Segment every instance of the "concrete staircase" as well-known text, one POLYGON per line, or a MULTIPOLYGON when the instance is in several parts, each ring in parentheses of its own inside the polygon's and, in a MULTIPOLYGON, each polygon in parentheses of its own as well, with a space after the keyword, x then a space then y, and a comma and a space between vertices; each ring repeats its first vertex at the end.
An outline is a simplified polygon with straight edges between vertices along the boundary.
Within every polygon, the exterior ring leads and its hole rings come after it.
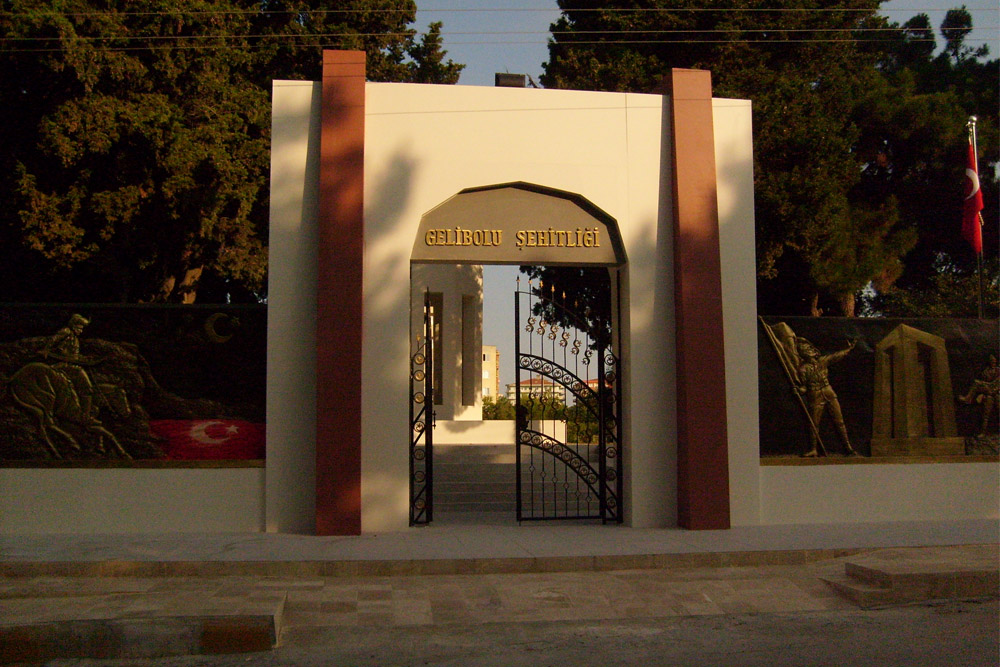
POLYGON ((822 577, 826 582, 840 593, 863 608, 869 608, 937 600, 997 597, 1000 592, 999 554, 997 545, 970 545, 957 547, 915 549, 886 549, 846 560, 844 575, 822 577))
POLYGON ((471 523, 492 524, 511 523, 515 522, 516 502, 516 464, 514 444, 492 445, 434 445, 434 523, 471 523))

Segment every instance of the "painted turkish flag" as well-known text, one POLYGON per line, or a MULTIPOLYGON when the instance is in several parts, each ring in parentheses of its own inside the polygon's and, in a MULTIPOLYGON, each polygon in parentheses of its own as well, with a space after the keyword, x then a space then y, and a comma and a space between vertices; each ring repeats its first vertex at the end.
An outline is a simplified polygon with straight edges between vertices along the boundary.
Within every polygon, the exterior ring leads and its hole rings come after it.
POLYGON ((983 200, 977 170, 977 161, 974 147, 970 140, 969 146, 968 161, 966 172, 966 194, 964 202, 962 228, 962 235, 970 244, 977 254, 982 253, 982 235, 980 221, 980 212, 983 208, 983 200))
POLYGON ((161 447, 169 460, 244 460, 265 458, 265 424, 236 420, 154 420, 149 422, 151 432, 166 441, 161 447))

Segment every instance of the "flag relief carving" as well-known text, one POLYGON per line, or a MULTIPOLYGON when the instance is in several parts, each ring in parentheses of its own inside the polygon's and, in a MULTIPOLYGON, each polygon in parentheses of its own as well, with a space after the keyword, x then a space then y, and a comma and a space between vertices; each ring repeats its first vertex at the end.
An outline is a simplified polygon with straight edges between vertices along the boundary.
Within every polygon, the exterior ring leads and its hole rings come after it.
POLYGON ((998 332, 995 319, 761 317, 758 328, 760 457, 777 464, 779 459, 841 460, 867 458, 890 460, 912 457, 948 457, 995 456, 998 452, 998 332))
POLYGON ((167 459, 180 460, 257 459, 264 458, 265 424, 240 420, 154 420, 150 422, 150 430, 164 441, 161 446, 167 459))
POLYGON ((266 307, 50 307, 12 307, 0 311, 0 464, 97 465, 117 464, 139 466, 145 461, 161 466, 168 462, 261 460, 265 457, 266 307))

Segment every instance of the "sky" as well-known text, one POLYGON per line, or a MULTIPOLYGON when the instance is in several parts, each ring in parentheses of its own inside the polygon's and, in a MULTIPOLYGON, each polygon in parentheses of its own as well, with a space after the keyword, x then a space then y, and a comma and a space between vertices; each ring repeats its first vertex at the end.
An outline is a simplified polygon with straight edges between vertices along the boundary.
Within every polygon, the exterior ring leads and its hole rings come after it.
MULTIPOLYGON (((560 16, 554 0, 417 0, 418 9, 416 27, 423 31, 431 21, 443 22, 443 42, 449 58, 466 66, 459 81, 460 85, 494 86, 494 73, 505 72, 528 74, 537 82, 548 56, 547 43, 550 25, 560 16)), ((966 43, 977 45, 983 43, 989 44, 992 58, 1000 54, 1000 8, 995 0, 892 0, 882 5, 882 13, 899 24, 919 13, 927 13, 933 26, 939 26, 947 10, 964 4, 972 15, 974 28, 966 43)))
MULTIPOLYGON (((458 85, 494 86, 494 73, 505 72, 529 75, 536 83, 543 70, 542 65, 548 58, 547 43, 550 25, 560 16, 555 0, 417 0, 418 8, 416 28, 422 31, 433 21, 442 21, 443 45, 452 61, 466 64, 458 85)), ((505 266, 484 267, 484 344, 498 346, 501 366, 501 393, 514 379, 513 340, 513 300, 517 267, 505 266)), ((974 28, 966 42, 970 45, 987 44, 994 59, 1000 52, 1000 8, 995 0, 967 0, 964 4, 972 15, 974 28)), ((947 10, 963 4, 961 0, 892 0, 882 5, 882 13, 894 22, 902 23, 918 13, 927 13, 934 27, 939 26, 947 10)), ((943 40, 937 35, 939 46, 943 40)))

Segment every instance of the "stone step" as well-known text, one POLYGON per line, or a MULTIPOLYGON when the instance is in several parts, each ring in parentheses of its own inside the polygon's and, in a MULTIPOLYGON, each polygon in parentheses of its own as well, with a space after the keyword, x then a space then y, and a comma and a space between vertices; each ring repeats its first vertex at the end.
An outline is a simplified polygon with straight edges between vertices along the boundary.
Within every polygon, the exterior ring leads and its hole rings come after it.
POLYGON ((447 501, 443 502, 435 497, 434 506, 435 517, 440 513, 450 513, 454 512, 473 513, 482 513, 487 512, 491 513, 500 512, 512 513, 516 511, 516 499, 504 500, 478 501, 474 500, 464 501, 447 501))
MULTIPOLYGON (((485 513, 508 514, 516 510, 517 470, 513 445, 443 445, 434 449, 434 502, 436 514, 461 513, 485 513)), ((537 476, 533 485, 527 467, 521 471, 523 486, 522 507, 527 514, 541 514, 543 505, 547 514, 574 514, 595 512, 598 505, 595 497, 588 505, 584 498, 566 497, 562 491, 555 493, 551 483, 543 484, 537 476)), ((571 495, 578 490, 571 475, 571 495)), ((586 487, 578 489, 586 495, 586 487)))
POLYGON ((906 601, 899 591, 884 587, 865 583, 852 578, 846 575, 829 575, 821 578, 839 593, 861 607, 866 609, 902 603, 906 601))
POLYGON ((5 616, 18 619, 16 623, 0 622, 0 664, 37 663, 60 659, 95 658, 129 660, 187 655, 241 653, 267 651, 274 647, 280 634, 286 598, 285 593, 262 597, 186 597, 171 593, 147 594, 90 595, 43 598, 4 599, 5 616))
POLYGON ((452 479, 445 479, 435 476, 435 496, 442 495, 473 493, 509 493, 513 495, 516 491, 516 482, 512 479, 493 481, 474 480, 466 481, 456 481, 452 479))
POLYGON ((955 558, 955 549, 945 552, 931 547, 915 553, 911 550, 903 554, 897 550, 885 550, 846 561, 844 575, 823 578, 836 590, 864 608, 943 599, 996 597, 1000 591, 1000 573, 997 566, 997 545, 970 545, 961 548, 961 558, 955 558))
POLYGON ((434 445, 433 452, 435 465, 442 463, 454 464, 467 463, 498 464, 511 464, 515 462, 516 452, 513 444, 505 444, 501 445, 434 445))
POLYGON ((516 501, 516 493, 514 488, 508 490, 496 492, 482 492, 477 490, 462 492, 458 492, 446 489, 435 490, 434 499, 436 506, 439 507, 443 504, 448 504, 460 502, 476 502, 481 503, 504 502, 512 502, 516 501))

